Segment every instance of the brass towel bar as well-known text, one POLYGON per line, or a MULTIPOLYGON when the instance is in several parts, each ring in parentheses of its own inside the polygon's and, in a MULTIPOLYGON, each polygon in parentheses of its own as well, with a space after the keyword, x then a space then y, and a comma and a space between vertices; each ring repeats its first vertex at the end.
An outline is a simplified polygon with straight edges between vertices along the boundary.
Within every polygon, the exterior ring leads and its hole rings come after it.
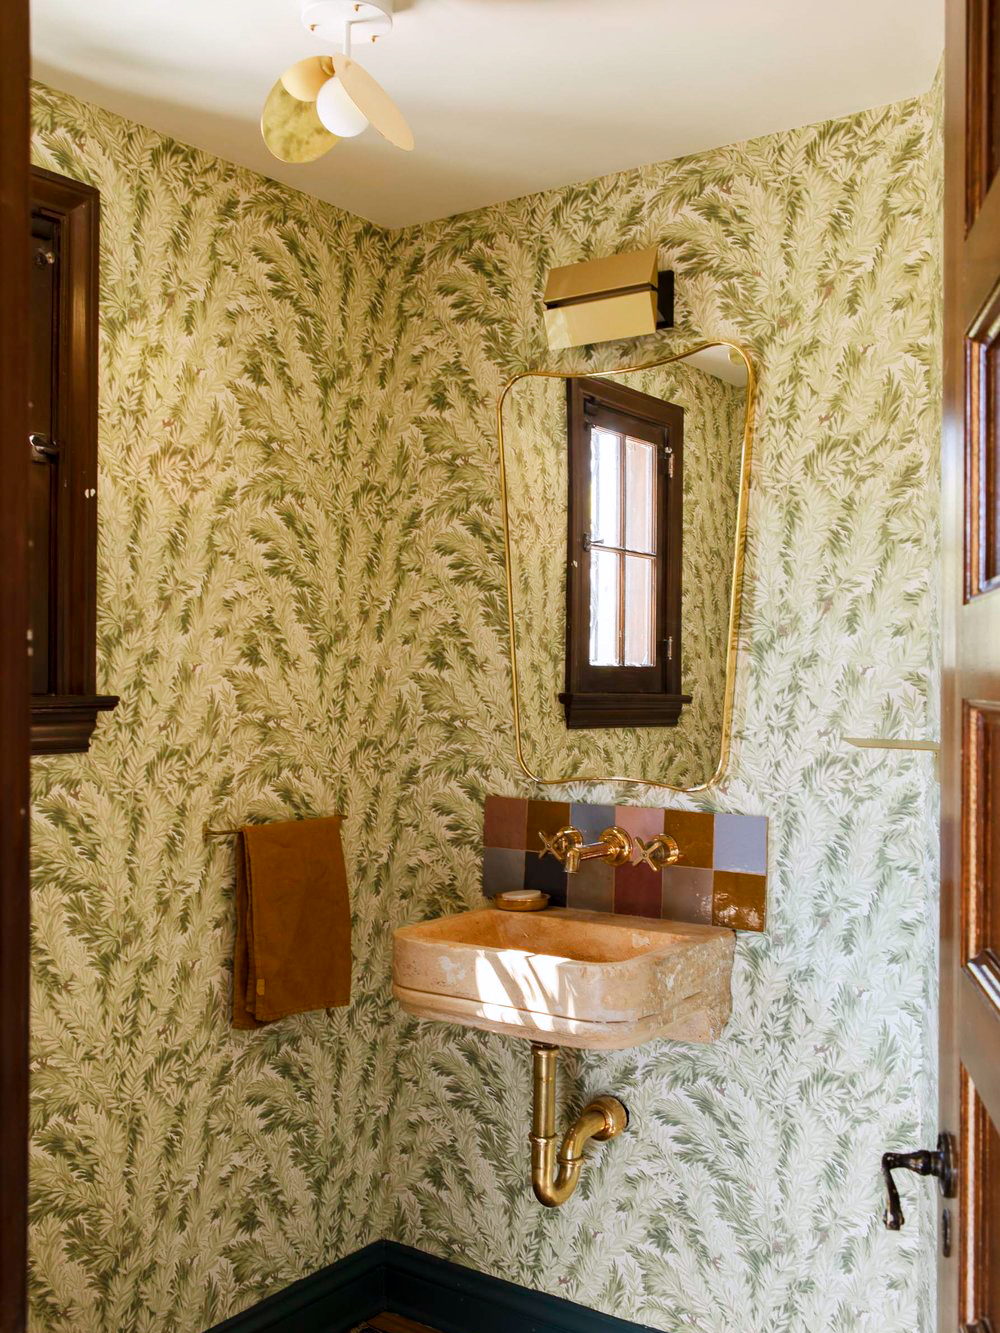
POLYGON ((847 744, 860 748, 884 749, 889 750, 940 752, 940 745, 937 741, 918 739, 900 739, 881 737, 864 738, 854 737, 843 737, 847 744))
MULTIPOLYGON (((206 841, 212 838, 229 837, 234 837, 239 835, 241 828, 213 828, 206 822, 203 826, 203 837, 206 841)), ((265 820, 261 823, 269 822, 265 820)))
POLYGON ((935 773, 940 776, 941 754, 940 742, 926 739, 901 739, 882 737, 861 738, 857 737, 842 737, 846 744, 861 749, 901 752, 924 752, 933 755, 935 773))

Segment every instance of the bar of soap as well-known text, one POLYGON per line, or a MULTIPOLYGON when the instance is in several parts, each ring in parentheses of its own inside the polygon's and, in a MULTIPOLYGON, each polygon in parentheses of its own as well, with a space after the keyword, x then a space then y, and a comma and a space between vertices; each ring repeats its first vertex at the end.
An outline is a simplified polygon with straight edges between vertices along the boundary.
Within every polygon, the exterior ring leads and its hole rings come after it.
POLYGON ((512 911, 535 911, 544 909, 548 904, 550 896, 539 891, 529 890, 509 890, 494 896, 493 901, 494 906, 501 910, 512 911))

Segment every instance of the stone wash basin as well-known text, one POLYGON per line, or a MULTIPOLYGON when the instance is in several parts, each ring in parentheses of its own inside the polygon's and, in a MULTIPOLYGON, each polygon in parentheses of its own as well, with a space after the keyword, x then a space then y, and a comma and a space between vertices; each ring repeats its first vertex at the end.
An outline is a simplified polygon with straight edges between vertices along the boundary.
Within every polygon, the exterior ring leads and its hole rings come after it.
POLYGON ((686 1042, 711 1042, 719 1037, 731 1011, 730 987, 735 938, 733 931, 710 926, 561 908, 535 912, 508 912, 488 907, 402 927, 394 933, 393 992, 406 1012, 416 1017, 454 1023, 558 1045, 590 1049, 621 1049, 664 1037, 686 1042))

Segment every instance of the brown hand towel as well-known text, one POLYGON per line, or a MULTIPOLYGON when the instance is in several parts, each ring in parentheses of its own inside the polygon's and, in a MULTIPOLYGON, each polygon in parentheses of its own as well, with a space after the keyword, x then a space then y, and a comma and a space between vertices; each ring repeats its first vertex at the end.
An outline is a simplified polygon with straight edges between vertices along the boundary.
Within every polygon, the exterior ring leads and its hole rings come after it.
POLYGON ((234 957, 233 1028, 250 1029, 294 1013, 346 1005, 350 1002, 351 966, 350 912, 339 817, 242 826, 236 842, 236 937, 234 957))

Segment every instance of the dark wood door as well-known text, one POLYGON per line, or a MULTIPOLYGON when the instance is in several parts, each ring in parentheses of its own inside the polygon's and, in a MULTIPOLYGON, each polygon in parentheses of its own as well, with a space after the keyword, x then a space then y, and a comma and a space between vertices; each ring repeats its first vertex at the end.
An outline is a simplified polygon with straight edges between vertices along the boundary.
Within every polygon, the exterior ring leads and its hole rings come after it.
POLYGON ((4 72, 0 84, 0 419, 0 607, 3 611, 0 638, 0 1333, 20 1333, 25 1324, 26 1242, 28 888, 27 884, 28 708, 26 515, 28 502, 29 456, 27 409, 29 278, 28 51, 28 0, 2 0, 0 7, 0 47, 4 72))
POLYGON ((1000 1333, 1000 437, 1000 0, 948 0, 946 48, 944 424, 943 454, 944 614, 944 686, 942 752, 941 1117, 943 1127, 957 1136, 959 1196, 951 1203, 942 1200, 942 1243, 950 1222, 951 1254, 940 1261, 939 1309, 941 1333, 1000 1333))

